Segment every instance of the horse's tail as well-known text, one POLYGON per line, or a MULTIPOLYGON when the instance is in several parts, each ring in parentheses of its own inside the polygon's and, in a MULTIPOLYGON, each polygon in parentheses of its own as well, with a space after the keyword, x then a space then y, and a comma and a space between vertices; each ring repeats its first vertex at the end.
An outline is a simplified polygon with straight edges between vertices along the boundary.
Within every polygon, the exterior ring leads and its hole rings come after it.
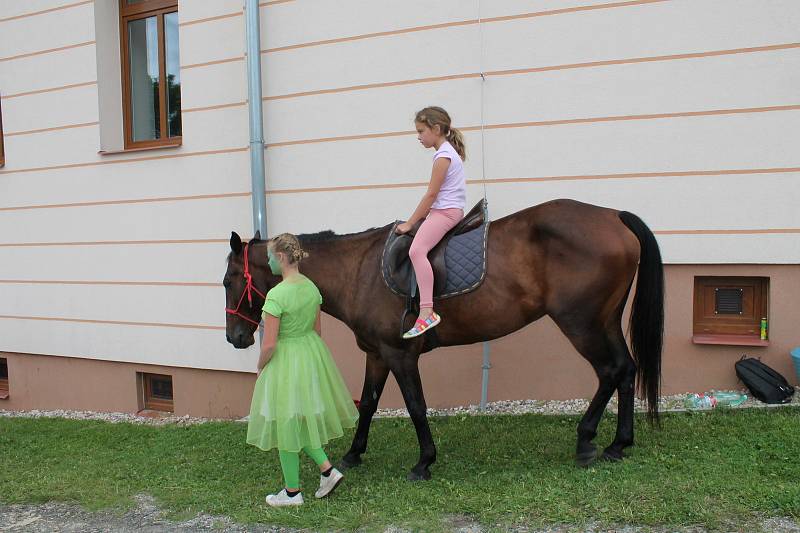
POLYGON ((629 327, 633 356, 637 366, 637 375, 638 389, 640 396, 646 399, 648 408, 648 418, 651 423, 659 421, 658 404, 660 392, 661 367, 664 321, 664 284, 663 265, 658 244, 653 233, 639 217, 629 212, 621 211, 618 218, 636 235, 640 244, 640 254, 637 284, 630 317, 629 327))

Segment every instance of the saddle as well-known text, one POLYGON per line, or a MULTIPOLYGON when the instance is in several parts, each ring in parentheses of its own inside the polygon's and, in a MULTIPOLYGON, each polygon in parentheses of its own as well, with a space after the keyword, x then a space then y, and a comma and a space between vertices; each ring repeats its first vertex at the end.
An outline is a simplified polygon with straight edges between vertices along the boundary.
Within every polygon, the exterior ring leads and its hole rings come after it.
MULTIPOLYGON (((486 248, 489 226, 487 201, 483 198, 465 216, 460 222, 443 237, 439 244, 431 250, 428 256, 432 266, 434 275, 434 299, 443 299, 470 292, 476 289, 485 278, 487 257, 486 248)), ((408 254, 414 237, 422 222, 417 223, 408 234, 400 235, 395 234, 396 226, 402 222, 398 221, 391 228, 383 251, 381 267, 383 278, 388 288, 397 295, 408 298, 414 298, 416 291, 416 280, 411 262, 408 254)))

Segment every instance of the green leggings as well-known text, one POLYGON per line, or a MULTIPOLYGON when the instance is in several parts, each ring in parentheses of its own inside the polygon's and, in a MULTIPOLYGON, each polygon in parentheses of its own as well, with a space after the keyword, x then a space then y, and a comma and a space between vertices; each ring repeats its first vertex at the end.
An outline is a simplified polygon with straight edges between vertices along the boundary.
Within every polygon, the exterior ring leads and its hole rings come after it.
MULTIPOLYGON (((279 457, 285 481, 286 488, 293 489, 300 489, 299 472, 299 452, 290 452, 279 450, 279 457)), ((304 448, 303 451, 314 460, 318 466, 326 462, 328 459, 323 449, 321 448, 314 449, 304 448)))

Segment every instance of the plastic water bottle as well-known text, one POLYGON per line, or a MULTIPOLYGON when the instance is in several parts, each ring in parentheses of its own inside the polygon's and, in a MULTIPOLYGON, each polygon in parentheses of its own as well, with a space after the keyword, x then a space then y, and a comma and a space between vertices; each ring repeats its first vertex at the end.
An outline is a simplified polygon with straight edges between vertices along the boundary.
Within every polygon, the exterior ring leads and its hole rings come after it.
POLYGON ((715 392, 714 397, 717 401, 717 405, 721 407, 736 407, 744 403, 747 399, 747 395, 737 392, 715 392))
POLYGON ((684 401, 685 407, 692 409, 713 409, 717 404, 717 400, 713 395, 697 394, 689 394, 684 401))

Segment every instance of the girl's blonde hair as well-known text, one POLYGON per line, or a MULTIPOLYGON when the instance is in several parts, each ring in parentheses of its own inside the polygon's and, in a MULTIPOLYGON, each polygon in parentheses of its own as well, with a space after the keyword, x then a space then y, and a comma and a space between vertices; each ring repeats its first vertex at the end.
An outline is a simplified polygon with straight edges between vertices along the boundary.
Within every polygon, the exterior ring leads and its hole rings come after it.
POLYGON ((442 133, 461 157, 462 161, 466 161, 466 149, 464 139, 462 133, 451 125, 451 119, 448 113, 443 108, 435 106, 429 106, 417 112, 415 118, 415 122, 425 124, 430 128, 438 125, 442 133))
POLYGON ((274 237, 270 240, 270 244, 274 252, 280 252, 285 254, 291 264, 298 263, 309 256, 309 254, 303 250, 298 239, 295 235, 288 233, 283 233, 274 237))

